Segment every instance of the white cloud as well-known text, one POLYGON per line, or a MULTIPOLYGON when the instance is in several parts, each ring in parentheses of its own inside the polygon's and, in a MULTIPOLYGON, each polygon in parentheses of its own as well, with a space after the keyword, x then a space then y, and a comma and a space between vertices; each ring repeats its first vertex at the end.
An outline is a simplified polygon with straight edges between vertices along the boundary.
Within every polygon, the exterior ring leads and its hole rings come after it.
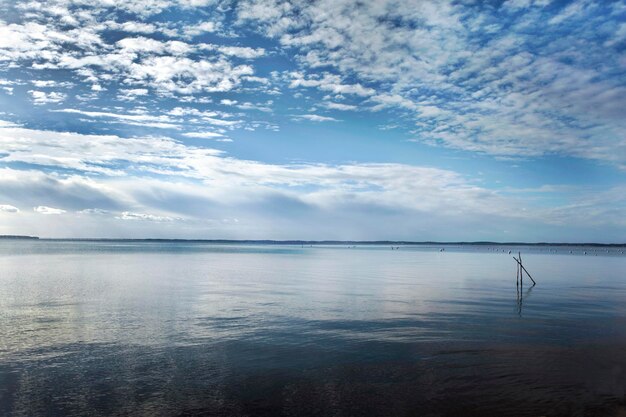
POLYGON ((270 106, 272 103, 272 101, 268 101, 267 103, 261 103, 243 102, 239 104, 236 105, 236 107, 242 110, 256 110, 264 112, 272 112, 272 108, 270 106))
POLYGON ((358 108, 357 106, 340 103, 332 102, 327 102, 323 104, 325 105, 324 106, 330 109, 337 110, 346 111, 357 110, 358 108))
POLYGON ((340 120, 327 116, 323 116, 315 114, 303 114, 301 115, 296 115, 295 114, 294 119, 298 120, 302 119, 317 122, 325 122, 330 121, 335 122, 340 120))
MULTIPOLYGON (((94 101, 62 110, 69 120, 129 132, 152 132, 148 128, 175 129, 176 137, 191 137, 230 141, 228 131, 238 128, 279 130, 278 117, 318 122, 337 121, 336 111, 370 111, 376 125, 387 118, 420 143, 500 156, 533 157, 556 155, 594 159, 626 168, 626 116, 624 102, 626 90, 619 77, 626 62, 620 50, 625 34, 617 6, 578 0, 564 5, 543 0, 508 0, 499 7, 484 7, 475 2, 386 0, 356 3, 348 0, 291 1, 249 0, 228 4, 205 0, 158 0, 89 2, 85 0, 50 0, 15 4, 14 23, 0 22, 0 66, 18 78, 0 85, 17 100, 23 94, 37 105, 57 104, 66 100, 94 101), (249 111, 280 112, 286 102, 267 99, 282 95, 299 99, 285 114, 268 115, 248 123, 249 111), (252 30, 274 39, 269 44, 248 33, 252 30), (217 111, 227 105, 234 114, 217 111), (189 24, 188 16, 200 21, 189 24)), ((123 217, 148 219, 152 216, 174 219, 158 226, 165 228, 189 216, 179 210, 194 210, 192 218, 224 219, 237 210, 241 228, 253 223, 272 231, 279 222, 274 213, 284 209, 298 231, 297 213, 306 213, 321 223, 337 226, 342 212, 354 219, 340 219, 358 229, 357 219, 373 219, 368 210, 388 220, 401 211, 403 218, 441 219, 503 217, 551 223, 570 222, 588 215, 597 222, 620 226, 621 201, 612 212, 606 195, 586 193, 592 204, 574 200, 551 210, 532 209, 519 213, 520 202, 484 188, 454 172, 400 164, 268 164, 229 157, 217 150, 190 146, 167 137, 94 135, 26 129, 0 120, 0 161, 7 164, 48 167, 57 174, 36 173, 36 169, 3 170, 0 200, 22 207, 38 206, 42 202, 69 210, 66 216, 39 216, 30 211, 13 217, 36 222, 64 222, 78 209, 86 219, 96 207, 107 222, 149 226, 150 221, 122 222, 123 217), (188 197, 191 204, 168 204, 188 197), (37 192, 19 194, 20 186, 37 192)), ((423 230, 416 219, 411 231, 423 230)), ((624 193, 619 186, 606 193, 624 193)))
MULTIPOLYGON (((130 36, 109 44, 108 38, 100 36, 102 31, 112 30, 149 35, 159 32, 171 36, 177 36, 175 30, 167 27, 167 23, 147 23, 139 21, 116 22, 108 20, 99 23, 98 18, 105 16, 107 7, 100 8, 80 2, 84 9, 80 12, 66 4, 64 13, 73 16, 75 29, 68 29, 54 19, 45 24, 26 21, 22 24, 6 24, 0 21, 0 61, 16 67, 30 67, 37 70, 69 70, 83 77, 85 82, 89 82, 94 90, 103 91, 109 86, 127 85, 126 91, 139 91, 149 89, 161 95, 170 96, 174 95, 191 96, 200 93, 230 91, 247 82, 257 82, 264 79, 254 76, 254 68, 250 65, 237 65, 230 61, 234 58, 250 60, 265 55, 265 49, 241 46, 193 44, 177 40, 160 40, 147 36, 130 36)), ((55 92, 31 91, 36 104, 58 103, 66 97, 63 93, 55 92)), ((206 22, 187 30, 198 33, 216 30, 219 24, 210 22, 206 22)), ((154 2, 141 12, 147 13, 182 3, 154 2)), ((33 83, 39 88, 59 86, 55 81, 40 80, 33 83)), ((119 91, 120 100, 133 101, 136 95, 119 91)), ((51 8, 40 8, 33 13, 42 16, 51 12, 51 8)), ((141 8, 129 7, 115 2, 121 9, 136 12, 141 8)), ((184 7, 196 7, 186 2, 184 7)), ((26 4, 23 9, 31 9, 26 4)))
MULTIPOLYGON (((223 112, 203 111, 193 108, 176 107, 165 114, 156 115, 148 114, 145 110, 140 108, 135 110, 132 114, 121 114, 109 112, 80 110, 78 109, 64 109, 54 110, 54 112, 60 112, 77 114, 93 118, 112 119, 110 120, 119 123, 147 127, 163 129, 172 129, 179 130, 185 126, 192 125, 197 125, 201 126, 207 124, 217 126, 221 128, 232 128, 242 123, 240 120, 227 120, 231 115, 223 112), (224 117, 224 119, 217 118, 224 117)), ((246 106, 237 106, 244 108, 246 106)))
POLYGON ((0 158, 0 162, 22 162, 32 164, 80 170, 80 171, 110 175, 125 175, 127 167, 116 167, 122 160, 135 165, 136 169, 156 173, 167 171, 173 172, 185 167, 183 172, 192 175, 201 175, 186 167, 186 159, 195 160, 195 164, 203 165, 202 158, 209 158, 221 152, 209 149, 187 148, 174 140, 165 138, 129 138, 125 139, 112 135, 85 135, 67 132, 57 132, 12 128, 0 129, 0 143, 5 152, 0 158))
POLYGON ((164 42, 150 38, 142 37, 130 37, 119 40, 116 44, 119 49, 118 53, 125 55, 133 54, 140 55, 169 54, 176 56, 184 56, 195 50, 194 46, 184 42, 178 41, 168 41, 164 42))
POLYGON ((375 90, 371 88, 365 87, 360 84, 344 84, 340 76, 328 73, 324 73, 321 77, 317 76, 306 78, 300 73, 296 72, 291 74, 292 79, 290 83, 290 88, 305 87, 316 87, 324 91, 328 91, 337 94, 348 94, 360 96, 369 96, 375 94, 375 90))
POLYGON ((545 0, 509 0, 501 9, 512 15, 505 27, 497 22, 495 10, 472 3, 447 1, 436 2, 387 0, 357 4, 349 1, 323 0, 312 2, 279 2, 272 0, 249 0, 237 4, 240 22, 254 25, 261 32, 280 41, 302 63, 301 71, 289 73, 290 88, 315 88, 332 93, 366 98, 359 108, 377 111, 401 109, 414 124, 415 140, 433 145, 503 156, 533 156, 558 155, 607 161, 626 168, 626 115, 623 100, 626 88, 614 75, 624 69, 620 51, 610 49, 620 44, 621 30, 613 15, 596 2, 580 0, 561 6, 545 0), (564 23, 576 18, 576 27, 555 28, 541 24, 552 16, 551 23, 564 23), (602 26, 602 34, 613 34, 608 40, 597 31, 602 26))
POLYGON ((121 213, 121 215, 115 218, 123 220, 137 220, 142 221, 165 222, 170 222, 176 220, 181 220, 180 218, 176 218, 167 216, 160 216, 151 214, 130 212, 125 211, 121 213))
POLYGON ((196 25, 186 26, 183 31, 184 35, 188 37, 193 37, 207 33, 212 33, 218 31, 219 25, 214 22, 210 21, 205 21, 207 22, 202 22, 196 25))
MULTIPOLYGON (((437 188, 444 184, 463 186, 464 180, 453 172, 398 164, 373 164, 330 166, 321 164, 309 165, 274 165, 226 157, 221 151, 184 145, 169 138, 122 138, 115 136, 92 135, 13 128, 0 129, 0 142, 8 155, 0 157, 1 162, 18 162, 78 170, 86 173, 110 176, 116 178, 122 171, 124 163, 132 165, 136 170, 181 178, 192 178, 216 185, 224 184, 244 186, 272 185, 289 186, 312 184, 316 185, 366 191, 371 185, 394 188, 394 184, 409 187, 427 186, 437 188), (48 150, 44 157, 44 150, 48 150)), ((8 178, 12 176, 8 172, 3 175, 8 178)), ((16 177, 15 182, 23 181, 16 177)))
POLYGON ((236 57, 244 59, 253 59, 261 57, 265 55, 265 49, 261 48, 241 47, 235 46, 218 46, 214 48, 218 50, 224 55, 236 57))
POLYGON ((550 4, 552 0, 506 0, 502 5, 503 8, 513 9, 511 10, 517 11, 521 9, 526 9, 530 7, 544 7, 550 4))
POLYGON ((67 95, 63 93, 55 92, 49 92, 49 93, 41 91, 33 90, 29 90, 28 92, 31 96, 35 105, 43 105, 51 103, 57 104, 62 102, 66 99, 67 95))
POLYGON ((38 87, 39 88, 49 87, 53 87, 57 86, 57 82, 52 80, 33 80, 32 82, 34 86, 38 87))
POLYGON ((224 92, 229 91, 240 85, 243 76, 251 75, 255 72, 250 65, 233 65, 224 59, 213 61, 202 60, 196 61, 184 57, 164 56, 152 56, 139 63, 133 63, 129 65, 128 82, 134 84, 148 85, 158 92, 165 93, 191 94, 203 92, 224 92))
POLYGON ((180 127, 177 122, 166 115, 155 116, 146 114, 120 114, 107 112, 89 111, 68 108, 57 110, 59 112, 79 114, 82 115, 95 118, 106 118, 113 119, 119 122, 129 124, 141 126, 168 129, 179 129, 180 127))
POLYGON ((54 215, 66 213, 66 211, 62 209, 45 206, 35 206, 37 207, 33 207, 33 211, 34 211, 41 214, 50 215, 54 215))
POLYGON ((406 98, 398 94, 379 94, 372 97, 370 101, 377 103, 371 110, 377 111, 389 107, 401 107, 406 109, 416 111, 420 106, 412 100, 406 98))
POLYGON ((240 120, 226 120, 225 118, 230 116, 229 114, 225 113, 209 111, 203 111, 193 108, 176 107, 168 112, 169 115, 174 116, 182 116, 194 118, 198 118, 200 121, 217 126, 226 127, 233 127, 242 123, 240 120), (224 119, 218 119, 216 116, 224 117, 224 119))
POLYGON ((0 199, 25 206, 43 198, 52 206, 37 206, 34 212, 50 214, 66 210, 62 223, 26 218, 11 224, 24 226, 29 233, 51 235, 110 236, 120 230, 132 231, 133 235, 197 236, 201 233, 219 233, 219 237, 328 238, 417 238, 430 239, 455 236, 469 224, 474 238, 485 233, 492 238, 502 228, 521 227, 548 233, 550 227, 571 227, 576 223, 611 225, 616 232, 626 227, 619 207, 626 206, 623 190, 614 189, 580 196, 580 200, 547 209, 543 201, 535 204, 533 199, 515 197, 516 190, 501 192, 486 189, 453 171, 402 164, 349 163, 336 165, 320 164, 270 164, 230 157, 219 151, 184 145, 169 138, 126 138, 14 128, 0 129, 0 146, 7 151, 0 161, 49 166, 59 172, 69 169, 83 174, 47 174, 40 171, 3 168, 0 174, 0 199), (178 229, 146 229, 150 223, 178 225, 178 229), (237 224, 220 222, 225 218, 241 219, 237 224), (117 220, 127 225, 112 227, 117 220))
POLYGON ((136 89, 120 89, 118 92, 118 99, 125 101, 135 101, 138 97, 147 96, 150 90, 143 88, 138 88, 136 89))
POLYGON ((181 134, 184 136, 194 138, 211 139, 216 138, 223 137, 223 134, 216 132, 211 132, 205 131, 203 132, 188 132, 181 134))
POLYGON ((605 46, 613 46, 625 41, 626 41, 626 23, 621 23, 613 35, 611 39, 610 39, 605 42, 605 46))
MULTIPOLYGON (((624 87, 616 75, 623 69, 624 58, 616 49, 624 37, 624 25, 619 23, 617 6, 582 0, 562 5, 545 0, 508 0, 498 9, 465 2, 444 1, 438 2, 385 0, 360 4, 344 0, 322 0, 314 2, 288 2, 272 0, 243 0, 232 7, 235 23, 220 3, 202 0, 160 0, 89 2, 82 0, 51 0, 45 3, 26 2, 16 5, 22 16, 20 24, 0 22, 0 62, 15 68, 69 71, 82 78, 95 92, 113 89, 120 101, 153 101, 155 94, 188 102, 211 101, 207 94, 238 92, 248 88, 258 93, 281 94, 275 83, 281 78, 257 76, 253 59, 268 55, 267 49, 246 45, 247 38, 235 32, 245 25, 279 41, 281 48, 269 52, 294 55, 300 69, 279 80, 296 89, 310 88, 366 101, 362 103, 318 103, 333 110, 404 110, 413 126, 414 139, 428 144, 504 156, 534 156, 555 154, 603 160, 624 166, 624 87), (200 21, 191 24, 187 21, 146 19, 158 12, 207 6, 200 21), (122 39, 102 35, 110 29, 132 34, 122 39), (195 43, 194 36, 211 33, 212 43, 195 43), (228 36, 237 40, 237 46, 213 40, 228 36), (505 12, 509 21, 505 26, 496 19, 499 13, 505 12), (575 20, 576 29, 561 26, 575 20), (603 8, 614 8, 613 16, 603 8), (541 26, 547 19, 554 25, 541 26)), ((66 99, 64 92, 30 91, 35 105, 58 103, 66 99)), ((258 99, 239 100, 237 107, 243 111, 258 110, 268 112, 273 109, 258 99)), ((78 100, 95 100, 103 94, 80 94, 78 100)), ((49 80, 34 81, 37 88, 53 87, 49 80)), ((163 122, 152 122, 154 127, 172 128, 163 122)))
POLYGON ((17 213, 20 211, 17 207, 10 205, 4 204, 0 204, 0 212, 11 213, 17 213))
POLYGON ((108 28, 122 31, 132 33, 151 34, 156 32, 160 29, 154 24, 137 21, 127 21, 122 23, 112 22, 107 22, 108 28))
POLYGON ((108 210, 106 210, 98 208, 88 208, 90 209, 85 209, 77 211, 78 214, 95 215, 108 215, 112 213, 108 210))
POLYGON ((19 125, 15 123, 4 120, 0 120, 0 128, 18 127, 19 127, 19 125))
POLYGON ((586 0, 578 0, 569 4, 557 15, 550 19, 549 24, 558 24, 573 17, 582 13, 585 8, 594 6, 592 3, 586 0))
POLYGON ((272 110, 270 106, 274 103, 270 100, 265 103, 261 103, 243 102, 241 103, 236 100, 227 99, 223 99, 219 101, 223 105, 236 107, 242 110, 257 110, 265 112, 271 112, 272 110))

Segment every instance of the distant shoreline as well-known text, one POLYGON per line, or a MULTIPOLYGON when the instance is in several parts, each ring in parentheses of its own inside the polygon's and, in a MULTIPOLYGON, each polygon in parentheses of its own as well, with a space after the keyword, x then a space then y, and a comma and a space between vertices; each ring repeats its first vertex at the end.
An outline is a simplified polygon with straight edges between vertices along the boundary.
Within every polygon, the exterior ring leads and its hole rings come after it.
POLYGON ((42 238, 35 236, 7 235, 0 235, 0 239, 21 240, 57 241, 100 242, 170 242, 193 243, 238 244, 294 245, 406 245, 427 245, 450 246, 470 245, 473 246, 547 246, 596 247, 626 247, 626 243, 570 243, 548 242, 505 242, 483 241, 466 241, 450 242, 428 241, 400 241, 382 240, 370 241, 340 240, 267 240, 207 239, 177 239, 155 238, 42 238))

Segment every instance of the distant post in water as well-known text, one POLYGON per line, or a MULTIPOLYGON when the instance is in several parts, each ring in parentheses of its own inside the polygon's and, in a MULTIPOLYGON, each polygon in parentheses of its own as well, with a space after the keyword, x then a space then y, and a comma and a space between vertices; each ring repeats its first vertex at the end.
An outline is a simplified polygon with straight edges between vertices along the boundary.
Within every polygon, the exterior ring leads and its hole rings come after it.
POLYGON ((518 257, 517 259, 514 255, 513 258, 515 260, 517 264, 518 268, 518 274, 519 284, 523 286, 523 273, 526 272, 526 273, 533 283, 533 286, 537 284, 530 274, 523 265, 522 263, 521 252, 518 252, 518 257))

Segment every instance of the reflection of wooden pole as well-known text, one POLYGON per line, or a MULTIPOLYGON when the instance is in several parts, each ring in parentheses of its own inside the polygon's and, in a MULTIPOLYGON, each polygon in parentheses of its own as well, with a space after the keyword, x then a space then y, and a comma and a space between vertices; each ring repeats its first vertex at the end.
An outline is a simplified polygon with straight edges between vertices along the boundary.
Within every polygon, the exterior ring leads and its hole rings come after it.
POLYGON ((536 284, 536 282, 535 281, 525 268, 521 262, 521 255, 519 260, 513 256, 514 260, 515 259, 522 271, 526 272, 526 273, 528 276, 532 281, 535 286, 536 284))
MULTIPOLYGON (((522 272, 522 268, 520 268, 519 273, 519 281, 520 285, 524 285, 524 273, 522 272)), ((517 258, 519 259, 519 263, 517 266, 519 267, 522 263, 522 252, 517 252, 517 258)))

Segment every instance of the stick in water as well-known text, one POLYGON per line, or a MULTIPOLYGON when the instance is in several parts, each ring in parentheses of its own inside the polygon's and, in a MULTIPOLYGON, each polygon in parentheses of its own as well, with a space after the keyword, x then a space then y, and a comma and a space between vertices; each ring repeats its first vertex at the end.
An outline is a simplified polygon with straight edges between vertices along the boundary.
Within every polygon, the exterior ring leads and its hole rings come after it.
POLYGON ((536 284, 536 282, 535 281, 522 264, 521 261, 514 257, 513 257, 518 263, 521 268, 528 276, 532 281, 535 286, 536 284))

